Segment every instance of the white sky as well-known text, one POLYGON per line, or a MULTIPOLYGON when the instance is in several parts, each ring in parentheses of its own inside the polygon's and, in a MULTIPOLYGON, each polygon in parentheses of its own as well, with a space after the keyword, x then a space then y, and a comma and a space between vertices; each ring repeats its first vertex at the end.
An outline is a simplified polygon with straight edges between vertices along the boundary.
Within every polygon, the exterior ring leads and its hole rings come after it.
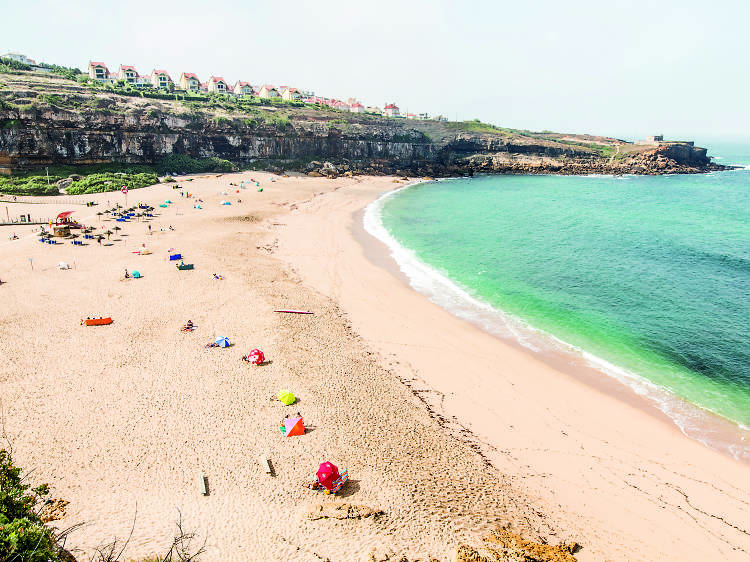
POLYGON ((380 106, 393 100, 404 111, 448 115, 452 120, 477 118, 503 126, 632 137, 663 133, 669 137, 750 136, 750 0, 512 0, 443 1, 439 0, 320 0, 313 2, 290 0, 131 1, 115 3, 84 0, 38 0, 31 2, 3 0, 0 10, 0 53, 17 50, 37 60, 85 69, 89 60, 102 60, 114 71, 120 63, 134 65, 141 74, 165 67, 176 80, 182 70, 196 72, 203 82, 212 74, 226 79, 294 86, 337 98, 357 97, 365 103, 380 106))

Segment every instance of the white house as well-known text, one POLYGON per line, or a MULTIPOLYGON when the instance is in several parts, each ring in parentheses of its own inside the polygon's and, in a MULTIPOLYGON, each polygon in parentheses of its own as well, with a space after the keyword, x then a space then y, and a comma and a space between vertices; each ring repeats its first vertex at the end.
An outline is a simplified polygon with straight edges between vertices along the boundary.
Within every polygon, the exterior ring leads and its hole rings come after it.
POLYGON ((287 101, 297 101, 302 99, 303 97, 302 93, 296 88, 289 87, 285 87, 282 90, 281 98, 287 101))
POLYGON ((173 85, 173 82, 166 70, 154 69, 151 74, 150 79, 151 85, 155 88, 160 89, 164 89, 169 90, 171 85, 173 85))
POLYGON ((239 81, 234 84, 233 93, 238 96, 252 96, 254 93, 254 87, 248 82, 239 81))
POLYGON ((216 93, 225 94, 229 92, 228 86, 226 82, 223 78, 211 76, 209 80, 207 85, 208 91, 212 93, 216 93))
POLYGON ((400 116, 399 109, 395 104, 391 103, 385 106, 383 113, 385 116, 394 117, 398 117, 400 116))
POLYGON ((14 52, 8 52, 8 53, 1 55, 0 58, 4 58, 9 59, 26 64, 34 66, 38 64, 33 60, 20 53, 14 52))
POLYGON ((103 82, 109 82, 113 81, 113 77, 107 67, 103 62, 95 62, 91 61, 88 66, 89 78, 103 82))
POLYGON ((356 101, 354 103, 350 105, 350 111, 354 113, 363 113, 365 110, 364 105, 356 101))
POLYGON ((136 85, 138 74, 135 67, 127 65, 120 65, 117 75, 117 80, 123 80, 129 84, 136 85))
POLYGON ((187 91, 194 92, 199 92, 201 88, 201 84, 196 74, 192 73, 188 73, 182 72, 179 81, 180 89, 187 91))
POLYGON ((259 97, 264 99, 277 98, 281 96, 278 91, 274 86, 270 85, 263 85, 260 89, 258 93, 259 97))

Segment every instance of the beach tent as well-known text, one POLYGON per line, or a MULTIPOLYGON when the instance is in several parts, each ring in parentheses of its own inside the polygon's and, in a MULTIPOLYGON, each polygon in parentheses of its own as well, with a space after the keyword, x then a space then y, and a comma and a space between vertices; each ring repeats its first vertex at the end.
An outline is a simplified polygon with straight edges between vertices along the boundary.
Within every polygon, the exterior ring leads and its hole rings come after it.
POLYGON ((61 225, 59 224, 64 224, 70 221, 69 216, 76 211, 66 211, 58 214, 56 218, 56 224, 61 225))
POLYGON ((172 201, 168 199, 164 201, 164 204, 171 204, 172 202, 172 201))
POLYGON ((214 341, 220 347, 228 347, 230 346, 230 342, 228 338, 224 337, 221 337, 214 341))
POLYGON ((138 279, 136 278, 141 278, 142 276, 140 272, 136 270, 133 270, 131 274, 132 274, 132 277, 138 279))
POLYGON ((282 390, 277 394, 278 398, 282 403, 286 405, 290 405, 294 403, 296 399, 295 395, 291 392, 287 390, 282 390))
POLYGON ((330 462, 323 462, 320 466, 316 474, 319 483, 329 491, 332 489, 334 483, 339 476, 338 468, 330 462))
POLYGON ((63 262, 62 261, 58 263, 58 269, 62 270, 66 270, 70 269, 69 263, 63 262))
POLYGON ((286 418, 284 421, 285 433, 287 437, 294 436, 304 435, 305 429, 302 417, 295 417, 293 418, 286 418))
POLYGON ((253 349, 248 353, 247 357, 247 361, 255 365, 260 365, 265 361, 265 357, 262 351, 258 349, 253 349))

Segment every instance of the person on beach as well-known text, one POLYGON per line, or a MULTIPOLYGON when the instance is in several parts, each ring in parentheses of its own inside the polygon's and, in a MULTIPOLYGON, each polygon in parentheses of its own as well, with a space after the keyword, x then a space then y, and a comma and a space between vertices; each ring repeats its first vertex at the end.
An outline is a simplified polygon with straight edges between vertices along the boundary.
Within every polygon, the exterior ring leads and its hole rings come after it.
POLYGON ((127 269, 125 269, 125 276, 124 276, 126 279, 130 277, 129 273, 127 269))

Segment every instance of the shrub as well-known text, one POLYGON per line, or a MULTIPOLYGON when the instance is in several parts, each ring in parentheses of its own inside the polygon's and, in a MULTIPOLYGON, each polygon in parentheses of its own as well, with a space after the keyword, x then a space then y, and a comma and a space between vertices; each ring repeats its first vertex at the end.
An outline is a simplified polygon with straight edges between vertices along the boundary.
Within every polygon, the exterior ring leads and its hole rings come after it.
POLYGON ((228 172, 233 171, 237 168, 228 160, 217 158, 207 158, 197 159, 186 155, 178 154, 171 154, 160 161, 156 168, 160 174, 179 173, 228 172))
POLYGON ((30 65, 8 58, 0 58, 0 71, 5 70, 14 70, 29 71, 33 69, 30 65))
POLYGON ((9 452, 0 448, 0 560, 21 560, 31 562, 56 562, 60 560, 55 538, 51 530, 45 526, 37 512, 37 507, 50 492, 45 484, 32 489, 21 475, 21 469, 14 465, 9 452))
POLYGON ((119 190, 122 186, 126 186, 130 189, 136 189, 145 187, 159 183, 158 177, 152 173, 137 173, 133 174, 105 172, 106 173, 91 174, 77 181, 74 181, 66 190, 68 194, 74 195, 106 192, 119 190))
POLYGON ((46 176, 33 176, 29 177, 0 177, 0 192, 13 195, 57 195, 59 192, 55 182, 62 178, 55 176, 50 176, 48 185, 46 176))

